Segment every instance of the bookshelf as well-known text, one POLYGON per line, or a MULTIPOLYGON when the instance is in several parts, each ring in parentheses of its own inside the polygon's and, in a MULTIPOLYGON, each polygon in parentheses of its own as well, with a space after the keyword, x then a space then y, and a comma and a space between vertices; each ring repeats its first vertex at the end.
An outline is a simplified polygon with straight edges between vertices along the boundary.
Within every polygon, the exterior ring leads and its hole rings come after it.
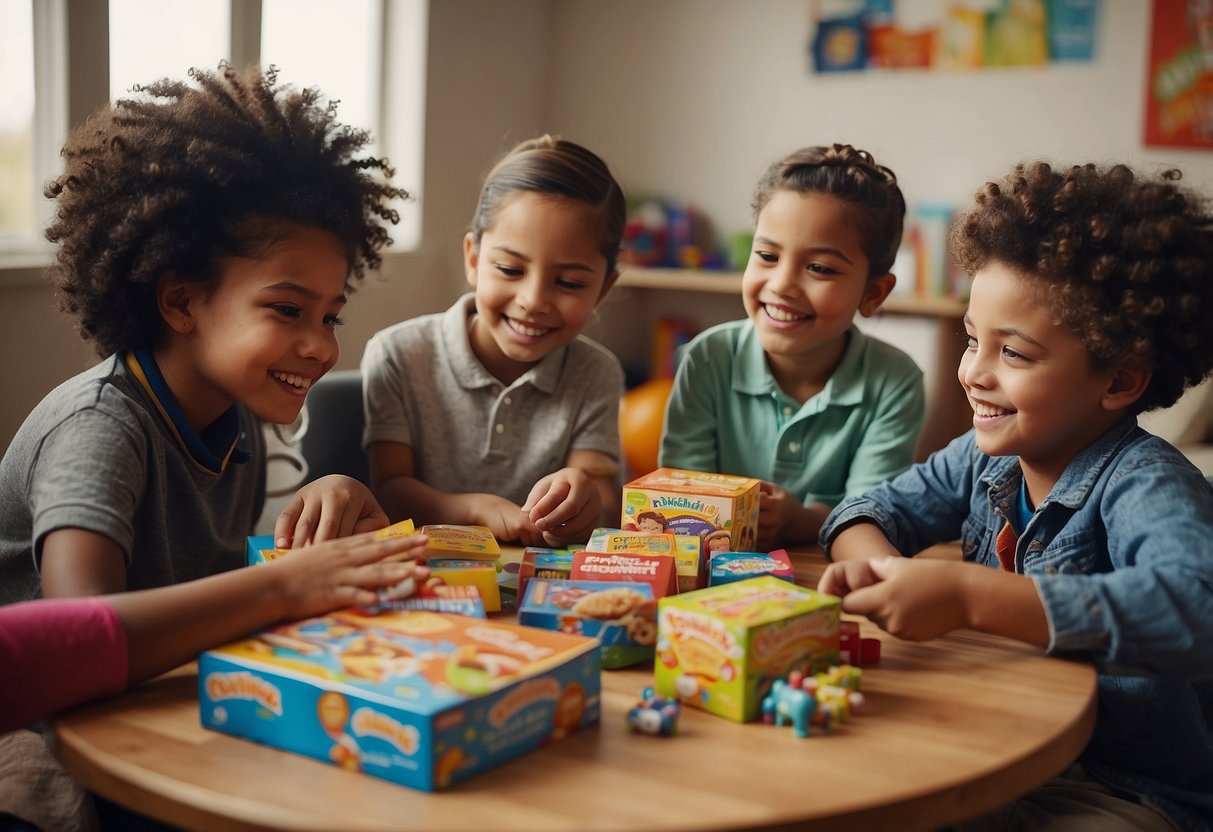
MULTIPOLYGON (((917 453, 920 460, 970 428, 972 415, 964 393, 956 378, 956 369, 964 348, 964 341, 957 336, 966 308, 965 302, 951 297, 922 297, 896 294, 885 300, 878 314, 918 318, 932 323, 932 371, 928 374, 927 411, 917 453)), ((679 311, 701 308, 721 320, 745 316, 740 304, 741 274, 734 272, 642 267, 623 263, 616 287, 643 295, 663 295, 676 297, 675 309, 679 311), (735 312, 722 314, 721 309, 736 300, 735 312), (691 293, 700 299, 687 298, 684 293, 691 293)), ((614 348, 619 352, 635 351, 638 343, 646 341, 641 326, 652 326, 652 316, 639 315, 637 310, 654 305, 647 302, 624 303, 628 311, 611 315, 616 325, 631 326, 630 332, 615 331, 614 348)), ((611 336, 601 338, 610 345, 611 336)))
MULTIPOLYGON (((657 290, 672 290, 739 295, 741 287, 741 275, 735 272, 643 267, 623 264, 617 285, 621 287, 657 290)), ((923 297, 895 294, 886 299, 881 309, 885 313, 957 320, 963 319, 966 307, 963 301, 950 297, 923 297)))

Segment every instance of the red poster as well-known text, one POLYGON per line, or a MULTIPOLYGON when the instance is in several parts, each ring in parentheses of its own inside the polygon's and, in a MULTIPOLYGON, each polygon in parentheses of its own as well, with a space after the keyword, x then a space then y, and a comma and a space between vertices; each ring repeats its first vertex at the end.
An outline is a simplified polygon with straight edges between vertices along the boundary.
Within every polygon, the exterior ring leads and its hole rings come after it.
POLYGON ((1147 145, 1213 148, 1213 0, 1153 0, 1144 140, 1147 145))

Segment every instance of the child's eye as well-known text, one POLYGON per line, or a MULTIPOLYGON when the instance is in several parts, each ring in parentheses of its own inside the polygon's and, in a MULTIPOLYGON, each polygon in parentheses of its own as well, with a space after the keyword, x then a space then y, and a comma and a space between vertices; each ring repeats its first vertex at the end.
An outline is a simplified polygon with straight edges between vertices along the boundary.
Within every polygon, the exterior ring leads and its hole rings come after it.
POLYGON ((571 290, 578 290, 586 288, 587 284, 578 280, 567 278, 557 278, 556 283, 560 288, 571 290))
POLYGON ((807 267, 810 272, 826 275, 832 275, 839 274, 839 271, 821 263, 812 263, 807 267))
POLYGON ((772 252, 759 250, 755 250, 754 254, 760 258, 765 262, 770 263, 778 263, 778 255, 772 252))
POLYGON ((967 349, 977 349, 977 339, 964 331, 958 331, 957 336, 964 341, 967 349))
POLYGON ((324 321, 325 325, 331 327, 341 327, 345 322, 343 318, 336 314, 326 315, 324 321))
POLYGON ((1001 353, 1007 358, 1013 360, 1023 360, 1027 357, 1009 347, 1004 346, 1001 353))
POLYGON ((300 308, 292 304, 285 304, 275 303, 268 306, 280 315, 291 318, 298 318, 301 314, 300 308))
POLYGON ((515 267, 500 263, 493 264, 499 272, 508 277, 517 277, 523 275, 523 270, 515 267))

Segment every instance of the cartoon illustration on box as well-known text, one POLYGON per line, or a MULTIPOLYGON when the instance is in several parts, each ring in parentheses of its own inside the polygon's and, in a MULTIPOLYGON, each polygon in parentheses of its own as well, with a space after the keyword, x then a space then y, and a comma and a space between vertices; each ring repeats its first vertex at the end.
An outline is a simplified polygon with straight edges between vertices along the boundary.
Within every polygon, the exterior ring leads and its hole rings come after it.
POLYGON ((710 536, 716 549, 740 550, 745 540, 751 542, 756 538, 759 506, 760 481, 753 478, 669 468, 660 468, 625 485, 622 492, 621 528, 625 530, 640 530, 642 521, 656 530, 659 521, 651 515, 660 515, 664 520, 664 532, 697 537, 702 541, 701 550, 705 561, 709 556, 708 540, 710 536))
POLYGON ((736 721, 754 720, 773 680, 796 670, 815 671, 838 661, 840 600, 768 575, 665 598, 659 602, 655 671, 657 693, 677 697, 682 701, 736 721))
POLYGON ((347 610, 279 627, 205 653, 199 658, 199 706, 203 727, 237 735, 416 788, 438 790, 600 720, 599 644, 592 639, 452 614, 414 611, 368 616, 347 610))
POLYGON ((656 635, 656 600, 651 586, 644 583, 543 579, 536 578, 529 582, 526 594, 519 608, 519 622, 526 625, 597 638, 602 642, 601 661, 604 668, 622 667, 652 658, 656 635))

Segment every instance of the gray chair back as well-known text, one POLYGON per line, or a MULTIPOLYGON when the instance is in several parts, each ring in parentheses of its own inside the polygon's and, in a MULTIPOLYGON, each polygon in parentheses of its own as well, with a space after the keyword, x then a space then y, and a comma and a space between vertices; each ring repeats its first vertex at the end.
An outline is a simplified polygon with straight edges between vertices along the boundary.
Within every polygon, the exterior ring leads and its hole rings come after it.
POLYGON ((300 442, 302 454, 308 465, 308 482, 330 474, 344 474, 369 484, 369 467, 367 457, 360 445, 364 423, 361 374, 358 370, 331 371, 314 384, 307 396, 308 420, 306 430, 300 442))

